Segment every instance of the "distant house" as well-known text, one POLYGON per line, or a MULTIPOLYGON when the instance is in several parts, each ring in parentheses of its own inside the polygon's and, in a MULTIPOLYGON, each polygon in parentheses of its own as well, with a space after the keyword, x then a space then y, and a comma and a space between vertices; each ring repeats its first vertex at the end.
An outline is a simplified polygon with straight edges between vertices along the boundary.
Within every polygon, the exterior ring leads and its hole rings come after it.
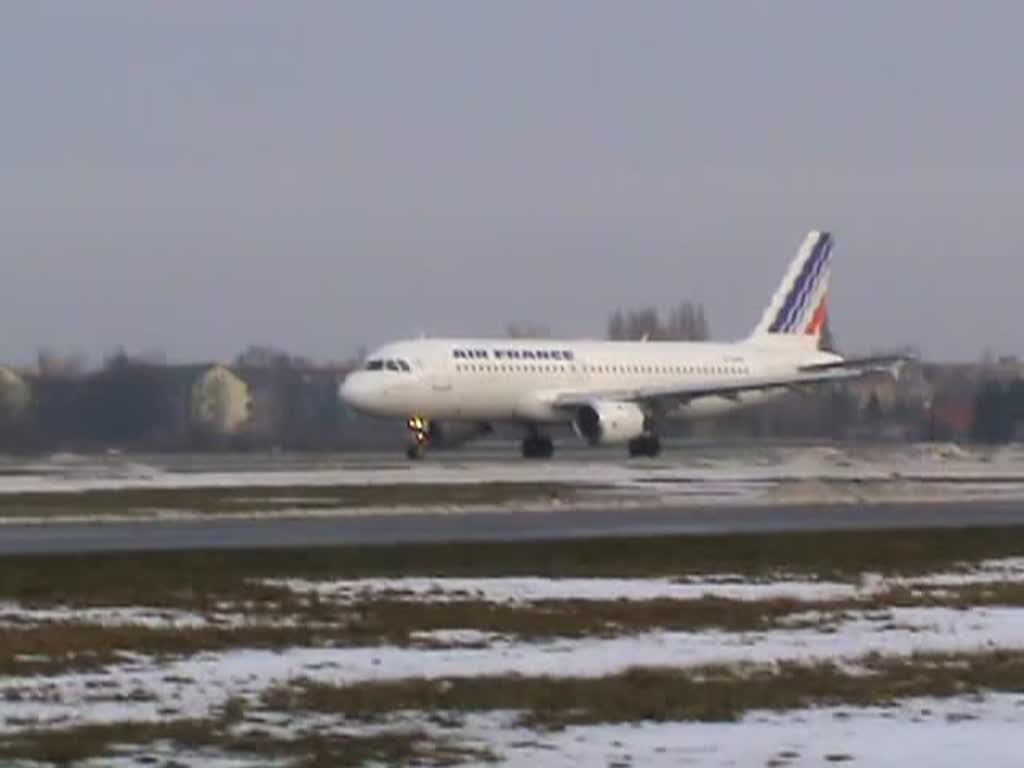
POLYGON ((863 412, 874 399, 883 411, 890 411, 898 401, 898 383, 896 377, 888 371, 879 371, 866 374, 852 383, 850 389, 855 398, 858 409, 863 412))
POLYGON ((997 380, 1005 384, 1024 377, 1024 364, 1020 359, 1015 356, 1001 356, 995 362, 983 366, 983 370, 986 378, 997 380))
POLYGON ((981 366, 971 363, 932 363, 921 365, 922 374, 931 385, 934 400, 967 397, 971 397, 984 377, 981 366))
POLYGON ((935 388, 926 375, 924 369, 919 363, 911 362, 901 366, 896 377, 897 399, 908 407, 919 410, 928 407, 934 398, 935 388))
POLYGON ((957 440, 964 439, 970 435, 974 414, 974 408, 973 397, 962 395, 947 395, 937 397, 931 405, 927 427, 928 437, 935 439, 950 439, 957 440))
POLYGON ((27 380, 14 370, 5 366, 0 366, 0 420, 11 422, 19 421, 26 417, 30 408, 32 397, 32 391, 31 386, 27 380))

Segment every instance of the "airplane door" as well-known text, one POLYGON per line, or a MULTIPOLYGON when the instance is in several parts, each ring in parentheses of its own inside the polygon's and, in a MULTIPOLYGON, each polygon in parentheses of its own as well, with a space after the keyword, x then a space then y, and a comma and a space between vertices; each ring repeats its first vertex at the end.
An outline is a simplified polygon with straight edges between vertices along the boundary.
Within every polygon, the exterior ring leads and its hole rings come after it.
POLYGON ((447 368, 441 367, 432 370, 430 376, 432 389, 436 392, 449 392, 452 388, 452 380, 451 375, 447 368))

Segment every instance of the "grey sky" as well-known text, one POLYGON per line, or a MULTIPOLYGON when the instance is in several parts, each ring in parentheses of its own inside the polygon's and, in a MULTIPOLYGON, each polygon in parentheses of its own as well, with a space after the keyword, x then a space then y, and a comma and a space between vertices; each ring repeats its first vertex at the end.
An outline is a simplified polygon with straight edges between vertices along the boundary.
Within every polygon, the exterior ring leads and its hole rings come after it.
POLYGON ((752 327, 806 228, 830 227, 838 237, 831 310, 840 344, 853 350, 911 342, 933 357, 974 359, 983 347, 1022 354, 1022 97, 1024 4, 1016 2, 553 2, 138 2, 70 3, 8 0, 0 12, 0 360, 26 361, 40 345, 99 357, 120 343, 130 350, 163 348, 172 359, 228 358, 249 342, 274 344, 323 359, 344 358, 358 347, 414 334, 496 334, 509 319, 544 323, 563 335, 600 335, 613 306, 669 305, 686 297, 705 301, 716 338, 738 337, 752 327))

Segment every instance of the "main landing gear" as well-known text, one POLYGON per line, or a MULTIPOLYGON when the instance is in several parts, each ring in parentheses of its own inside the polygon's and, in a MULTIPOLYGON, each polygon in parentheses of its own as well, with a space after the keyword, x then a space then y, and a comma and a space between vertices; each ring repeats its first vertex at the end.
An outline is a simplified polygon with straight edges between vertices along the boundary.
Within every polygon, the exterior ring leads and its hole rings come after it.
POLYGON ((549 459, 553 456, 554 450, 554 445, 552 440, 545 436, 535 433, 531 433, 523 440, 521 448, 523 457, 527 459, 549 459))
POLYGON ((661 444, 659 438, 655 435, 643 435, 629 442, 628 449, 630 457, 644 457, 653 458, 658 456, 661 451, 661 444))

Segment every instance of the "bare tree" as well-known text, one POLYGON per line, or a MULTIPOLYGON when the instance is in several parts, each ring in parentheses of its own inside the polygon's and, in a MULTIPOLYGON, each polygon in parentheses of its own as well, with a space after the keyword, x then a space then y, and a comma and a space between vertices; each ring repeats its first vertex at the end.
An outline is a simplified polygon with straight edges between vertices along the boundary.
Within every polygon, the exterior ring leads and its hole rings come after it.
POLYGON ((608 338, 611 340, 624 340, 627 338, 626 334, 625 319, 621 309, 616 309, 609 320, 608 329, 608 338))
POLYGON ((285 351, 268 345, 249 345, 235 358, 234 365, 243 368, 255 368, 259 369, 278 368, 306 369, 315 367, 312 361, 300 356, 292 355, 285 351))
POLYGON ((709 339, 709 330, 703 305, 685 301, 676 307, 671 313, 664 338, 680 341, 703 341, 709 339))
POLYGON ((697 305, 695 320, 695 326, 692 340, 703 341, 710 339, 710 328, 703 303, 697 305))
POLYGON ((657 312, 654 308, 647 308, 629 312, 626 316, 626 333, 628 340, 649 339, 653 340, 660 339, 662 335, 662 328, 660 319, 657 312))
POLYGON ((709 338, 708 323, 703 305, 687 301, 681 303, 669 313, 667 321, 663 322, 657 310, 653 308, 626 311, 616 310, 609 320, 608 337, 613 340, 690 340, 701 341, 709 338))
POLYGON ((828 352, 837 352, 837 348, 835 338, 831 328, 831 323, 830 316, 826 315, 819 339, 818 346, 820 350, 828 352))
POLYGON ((526 322, 511 322, 506 325, 504 332, 504 336, 508 338, 518 339, 525 338, 550 338, 552 334, 550 328, 541 324, 526 322))

